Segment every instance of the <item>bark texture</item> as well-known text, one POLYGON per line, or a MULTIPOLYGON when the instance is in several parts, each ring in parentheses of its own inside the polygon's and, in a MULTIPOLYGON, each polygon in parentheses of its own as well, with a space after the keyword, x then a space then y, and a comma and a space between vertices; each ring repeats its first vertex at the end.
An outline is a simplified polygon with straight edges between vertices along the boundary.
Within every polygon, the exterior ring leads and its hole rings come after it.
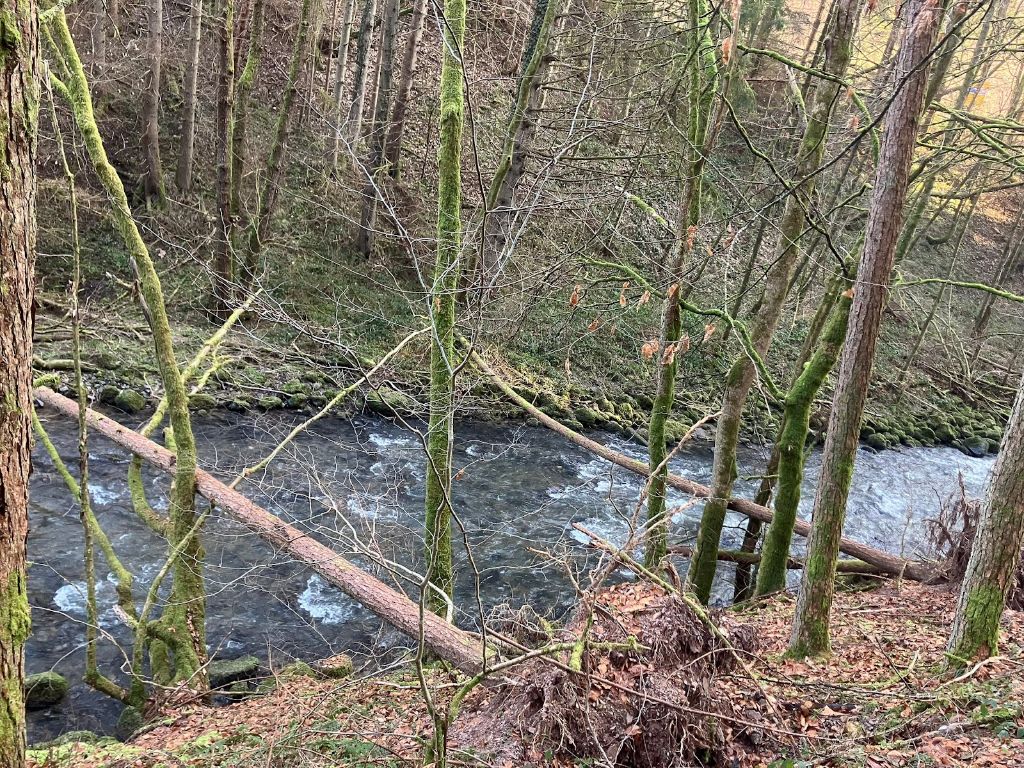
POLYGON ((904 41, 896 61, 896 82, 903 84, 894 97, 887 117, 865 236, 865 245, 858 270, 840 370, 833 400, 808 546, 807 565, 803 573, 789 652, 796 657, 829 653, 829 625, 837 558, 867 392, 882 315, 887 300, 897 242, 899 238, 912 158, 927 84, 926 59, 934 46, 942 10, 938 0, 916 0, 910 8, 904 41))
POLYGON ((192 0, 190 7, 188 54, 188 68, 185 74, 184 89, 185 96, 179 152, 175 180, 176 185, 183 193, 191 190, 192 180, 198 85, 198 77, 202 36, 203 0, 192 0))
POLYGON ((35 172, 40 66, 38 39, 37 5, 33 0, 0 0, 0 91, 5 95, 0 104, 0 303, 0 764, 6 768, 22 768, 25 762, 24 663, 23 648, 31 627, 26 582, 26 547, 28 528, 28 487, 31 464, 31 400, 34 270, 36 251, 35 172))
POLYGON ((165 197, 162 175, 160 148, 159 116, 161 81, 163 24, 163 0, 148 0, 148 37, 147 46, 148 69, 143 95, 142 113, 143 129, 143 150, 145 161, 143 184, 147 202, 156 205, 162 205, 165 197))
MULTIPOLYGON (((432 327, 425 519, 425 549, 429 583, 451 597, 454 587, 451 532, 451 474, 455 372, 456 366, 454 341, 458 284, 461 270, 461 148, 465 117, 464 86, 462 58, 466 24, 466 0, 448 0, 445 6, 445 26, 440 84, 440 121, 438 159, 438 197, 437 250, 428 307, 432 327)), ((444 610, 446 604, 430 591, 427 603, 437 612, 444 610)))
POLYGON ((412 91, 423 30, 426 17, 427 0, 414 0, 412 22, 406 45, 393 114, 387 133, 385 155, 388 171, 392 178, 398 179, 405 122, 412 91))
POLYGON ((999 625, 1008 592, 1015 582, 1021 551, 1024 546, 1024 382, 1021 383, 1002 442, 985 500, 980 513, 970 557, 958 601, 948 646, 955 662, 962 664, 997 653, 999 625))

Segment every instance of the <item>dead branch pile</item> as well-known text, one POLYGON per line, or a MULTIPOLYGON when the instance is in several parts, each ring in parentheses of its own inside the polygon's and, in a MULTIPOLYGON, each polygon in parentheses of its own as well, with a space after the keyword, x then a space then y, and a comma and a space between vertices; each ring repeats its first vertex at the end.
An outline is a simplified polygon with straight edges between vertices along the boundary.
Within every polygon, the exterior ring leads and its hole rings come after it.
MULTIPOLYGON (((729 764, 736 753, 764 736, 757 726, 764 721, 750 686, 738 686, 730 674, 739 669, 735 656, 678 595, 671 595, 650 583, 625 583, 587 597, 577 617, 555 640, 575 647, 550 659, 536 659, 516 669, 515 680, 488 693, 489 701, 459 724, 463 731, 458 740, 495 755, 498 764, 520 765, 558 762, 559 756, 620 768, 666 768, 695 764, 729 764)), ((738 625, 727 632, 734 649, 748 650, 754 645, 751 628, 738 625)))
MULTIPOLYGON (((929 583, 946 583, 954 587, 961 585, 965 575, 973 546, 982 500, 971 498, 967 493, 962 474, 960 474, 958 487, 941 505, 937 518, 927 521, 927 540, 935 554, 935 568, 929 583)), ((1022 557, 1017 573, 1016 581, 1007 598, 1007 607, 1019 611, 1024 610, 1024 557, 1022 557)))

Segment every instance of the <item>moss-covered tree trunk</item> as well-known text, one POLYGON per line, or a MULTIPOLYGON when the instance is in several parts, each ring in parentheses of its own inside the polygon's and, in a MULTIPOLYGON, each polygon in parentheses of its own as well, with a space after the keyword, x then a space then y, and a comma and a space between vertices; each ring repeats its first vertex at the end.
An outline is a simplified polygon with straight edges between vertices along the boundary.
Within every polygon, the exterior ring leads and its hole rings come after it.
POLYGON ((303 0, 285 88, 278 110, 274 136, 263 177, 257 215, 248 225, 243 278, 247 288, 251 286, 261 270, 265 245, 271 231, 272 218, 276 212, 278 196, 284 171, 288 144, 301 77, 305 67, 309 52, 308 41, 314 13, 314 0, 303 0))
POLYGON ((516 187, 524 174, 533 136, 536 131, 542 88, 550 62, 549 43, 565 0, 537 0, 534 11, 535 17, 526 46, 516 98, 505 134, 505 141, 499 161, 486 198, 487 219, 484 227, 483 261, 481 267, 482 285, 487 286, 494 281, 499 271, 499 263, 507 244, 514 217, 513 198, 516 187))
POLYGON ((171 656, 159 656, 167 661, 165 669, 154 669, 154 676, 174 682, 187 681, 196 688, 205 688, 205 592, 202 574, 203 552, 199 537, 192 529, 196 526, 195 491, 196 453, 188 407, 188 397, 175 355, 172 334, 157 270, 132 214, 121 180, 108 159, 96 122, 87 80, 63 11, 59 10, 48 20, 50 39, 68 77, 66 84, 54 79, 68 100, 91 162, 111 205, 112 217, 134 264, 140 288, 140 300, 152 333, 159 374, 166 394, 176 450, 175 476, 169 501, 168 551, 174 553, 173 580, 167 605, 161 618, 162 637, 175 639, 171 656))
POLYGON ((176 186, 183 192, 191 191, 192 181, 198 89, 198 85, 202 32, 202 21, 204 10, 204 0, 190 0, 189 33, 187 60, 187 67, 184 83, 184 101, 182 109, 182 124, 175 180, 176 186))
POLYGON ((386 164, 391 177, 398 180, 402 143, 406 118, 413 87, 419 52, 427 11, 427 0, 414 0, 411 24, 406 44, 392 118, 387 133, 385 151, 386 164))
POLYGON ((680 292, 689 255, 692 251, 701 215, 703 176, 712 106, 717 91, 718 67, 709 28, 709 10, 705 0, 690 0, 688 7, 692 27, 690 48, 687 53, 688 72, 686 173, 682 186, 670 266, 672 281, 663 304, 656 392, 648 425, 650 478, 648 482, 647 523, 645 542, 645 566, 651 569, 659 568, 668 551, 668 521, 666 515, 666 480, 668 473, 666 437, 666 426, 674 404, 676 379, 678 367, 677 354, 682 334, 680 292))
POLYGON ((851 292, 844 292, 835 304, 823 331, 820 344, 787 393, 781 431, 778 443, 778 465, 774 516, 765 536, 756 582, 755 595, 763 595, 784 589, 791 542, 801 496, 806 443, 811 413, 815 398, 838 359, 843 347, 852 299, 851 292))
POLYGON ((9 768, 23 768, 26 744, 23 689, 24 677, 23 648, 31 627, 26 582, 29 477, 31 468, 32 358, 34 271, 36 252, 35 181, 40 65, 38 46, 37 6, 34 0, 0 0, 0 91, 5 95, 0 104, 0 293, 0 765, 9 768))
POLYGON ((235 226, 235 212, 232 207, 233 169, 232 155, 233 145, 235 72, 234 67, 234 0, 223 0, 222 16, 218 32, 219 67, 217 89, 216 144, 216 183, 217 213, 215 217, 215 233, 212 290, 213 313, 217 317, 226 317, 230 310, 235 275, 233 246, 235 226))
POLYGON ((865 236, 865 244, 858 270, 838 380, 833 400, 807 552, 807 564, 802 577, 789 652, 796 657, 824 654, 830 651, 829 626, 836 562, 867 392, 882 315, 887 301, 897 241, 900 233, 910 170, 927 82, 927 60, 936 39, 940 13, 938 0, 916 0, 908 9, 906 33, 895 65, 896 82, 903 84, 894 97, 887 116, 865 236))
POLYGON ((143 149, 145 164, 143 180, 144 193, 148 204, 159 206, 163 204, 165 198, 160 153, 160 137, 159 122, 162 58, 163 26, 163 0, 148 0, 147 10, 148 18, 147 63, 148 68, 144 87, 142 107, 143 149))
MULTIPOLYGON (((440 83, 440 119, 438 159, 438 204, 437 251, 428 307, 432 328, 425 520, 425 552, 429 584, 450 597, 454 587, 451 532, 451 462, 453 435, 454 381, 456 365, 454 339, 458 283, 461 267, 461 162, 464 115, 463 55, 466 23, 466 0, 446 0, 444 11, 445 25, 440 83)), ((432 589, 426 598, 434 612, 443 613, 447 604, 432 589)))
POLYGON ((1004 436, 985 499, 980 512, 970 559, 960 593, 948 645, 949 651, 957 664, 966 664, 976 659, 994 655, 997 651, 999 624, 1009 589, 1015 583, 1021 550, 1024 545, 1024 382, 1021 383, 1004 436))
POLYGON ((383 12, 383 26, 378 63, 378 93, 369 133, 369 158, 367 168, 368 179, 363 191, 363 206, 361 216, 359 236, 359 248, 365 258, 369 258, 373 252, 375 240, 380 187, 386 180, 382 172, 385 166, 385 142, 388 131, 388 120, 391 109, 395 46, 398 30, 400 4, 398 0, 386 0, 383 12))
MULTIPOLYGON (((768 351, 786 299, 800 252, 799 242, 804 233, 806 218, 816 186, 814 172, 821 164, 826 149, 830 121, 840 90, 840 85, 851 58, 860 0, 836 0, 826 34, 830 42, 826 49, 823 69, 835 78, 818 84, 796 159, 794 178, 806 181, 793 189, 787 198, 781 218, 779 238, 759 309, 752 322, 751 339, 756 353, 763 357, 768 351)), ((756 374, 755 364, 745 351, 734 362, 727 377, 720 415, 717 424, 712 485, 714 493, 704 508, 694 555, 691 559, 689 578, 699 598, 707 603, 717 566, 717 553, 736 474, 736 454, 744 407, 756 374)))

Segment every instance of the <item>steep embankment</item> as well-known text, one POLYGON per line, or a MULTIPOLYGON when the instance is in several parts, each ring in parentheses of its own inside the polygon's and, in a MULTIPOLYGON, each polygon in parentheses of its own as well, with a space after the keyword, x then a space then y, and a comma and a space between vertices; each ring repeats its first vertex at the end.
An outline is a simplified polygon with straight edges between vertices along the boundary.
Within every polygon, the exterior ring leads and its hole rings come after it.
MULTIPOLYGON (((874 590, 841 592, 836 599, 832 658, 827 662, 793 662, 783 658, 792 616, 792 598, 779 596, 724 615, 720 620, 758 678, 756 684, 715 641, 705 652, 701 623, 672 607, 658 588, 627 583, 602 594, 580 673, 559 673, 557 668, 533 661, 524 675, 508 670, 509 684, 476 689, 466 700, 451 730, 453 756, 486 765, 569 765, 592 749, 591 736, 619 753, 621 765, 673 766, 674 746, 651 752, 656 734, 677 740, 686 754, 729 756, 732 765, 940 766, 1023 766, 1024 730, 1024 614, 1007 612, 999 657, 959 672, 946 671, 944 651, 954 595, 945 589, 887 582, 874 590), (600 643, 622 642, 631 635, 642 644, 632 651, 600 651, 600 643), (662 720, 645 721, 662 707, 684 730, 669 732, 662 720), (637 708, 638 690, 648 697, 648 709, 637 708), (586 722, 600 728, 587 737, 586 722)), ((32 768, 153 768, 168 765, 208 768, 263 766, 357 766, 417 764, 432 727, 415 674, 407 668, 385 676, 341 681, 284 674, 270 693, 217 709, 193 703, 165 710, 156 725, 127 744, 104 742, 56 745, 32 751, 32 768)), ((435 706, 444 706, 459 685, 442 670, 428 669, 425 679, 435 692, 435 706)), ((578 638, 581 624, 555 631, 557 640, 578 638)), ((570 663, 568 650, 554 658, 570 663)))

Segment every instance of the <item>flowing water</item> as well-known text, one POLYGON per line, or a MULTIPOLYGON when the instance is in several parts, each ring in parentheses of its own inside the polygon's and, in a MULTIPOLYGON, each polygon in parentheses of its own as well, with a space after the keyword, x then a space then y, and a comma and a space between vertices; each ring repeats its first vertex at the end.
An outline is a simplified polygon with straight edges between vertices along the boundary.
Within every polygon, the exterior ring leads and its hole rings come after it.
MULTIPOLYGON (((566 563, 578 570, 587 563, 586 538, 570 526, 575 521, 619 544, 627 542, 642 486, 640 478, 591 455, 541 427, 467 424, 458 427, 453 500, 478 576, 463 553, 459 556, 459 601, 472 606, 478 578, 484 611, 501 604, 526 604, 555 617, 573 603, 566 563)), ((370 568, 364 547, 371 544, 400 567, 418 569, 425 461, 419 434, 379 418, 325 419, 301 437, 264 472, 239 488, 255 501, 370 568)), ((206 527, 209 652, 225 659, 251 652, 276 667, 296 658, 311 660, 345 651, 365 660, 408 642, 304 566, 280 554, 238 524, 215 514, 206 527)), ((37 446, 31 487, 30 582, 34 629, 26 650, 29 673, 55 669, 76 682, 82 671, 85 605, 79 512, 42 449, 37 446)), ((858 454, 845 533, 849 537, 892 552, 913 556, 924 550, 924 525, 962 473, 969 492, 981 494, 993 459, 973 459, 946 447, 858 454)), ((96 514, 124 563, 136 575, 136 600, 142 599, 167 550, 133 513, 126 485, 128 454, 99 436, 90 445, 90 488, 96 514)), ((201 466, 227 479, 268 452, 298 419, 281 413, 256 416, 225 413, 194 419, 201 466)), ((77 682, 66 700, 56 708, 30 713, 30 741, 43 740, 75 728, 111 732, 120 707, 77 682)), ((130 634, 116 617, 113 576, 97 551, 101 669, 118 678, 130 652, 130 634)), ((673 542, 693 542, 701 506, 678 494, 673 497, 673 542)), ((672 459, 671 470, 704 483, 710 476, 711 450, 697 445, 672 459)), ((43 414, 44 422, 69 467, 78 463, 75 425, 69 420, 43 414)), ((743 448, 737 494, 752 495, 766 457, 763 449, 743 448)), ((150 472, 146 480, 153 506, 166 507, 167 478, 150 472)), ((809 458, 802 515, 809 515, 821 454, 809 458)), ((627 455, 645 459, 645 448, 610 435, 596 436, 627 455)), ((731 596, 732 569, 723 564, 714 591, 718 603, 731 596)), ((729 516, 723 547, 737 546, 741 536, 739 516, 729 516)))

